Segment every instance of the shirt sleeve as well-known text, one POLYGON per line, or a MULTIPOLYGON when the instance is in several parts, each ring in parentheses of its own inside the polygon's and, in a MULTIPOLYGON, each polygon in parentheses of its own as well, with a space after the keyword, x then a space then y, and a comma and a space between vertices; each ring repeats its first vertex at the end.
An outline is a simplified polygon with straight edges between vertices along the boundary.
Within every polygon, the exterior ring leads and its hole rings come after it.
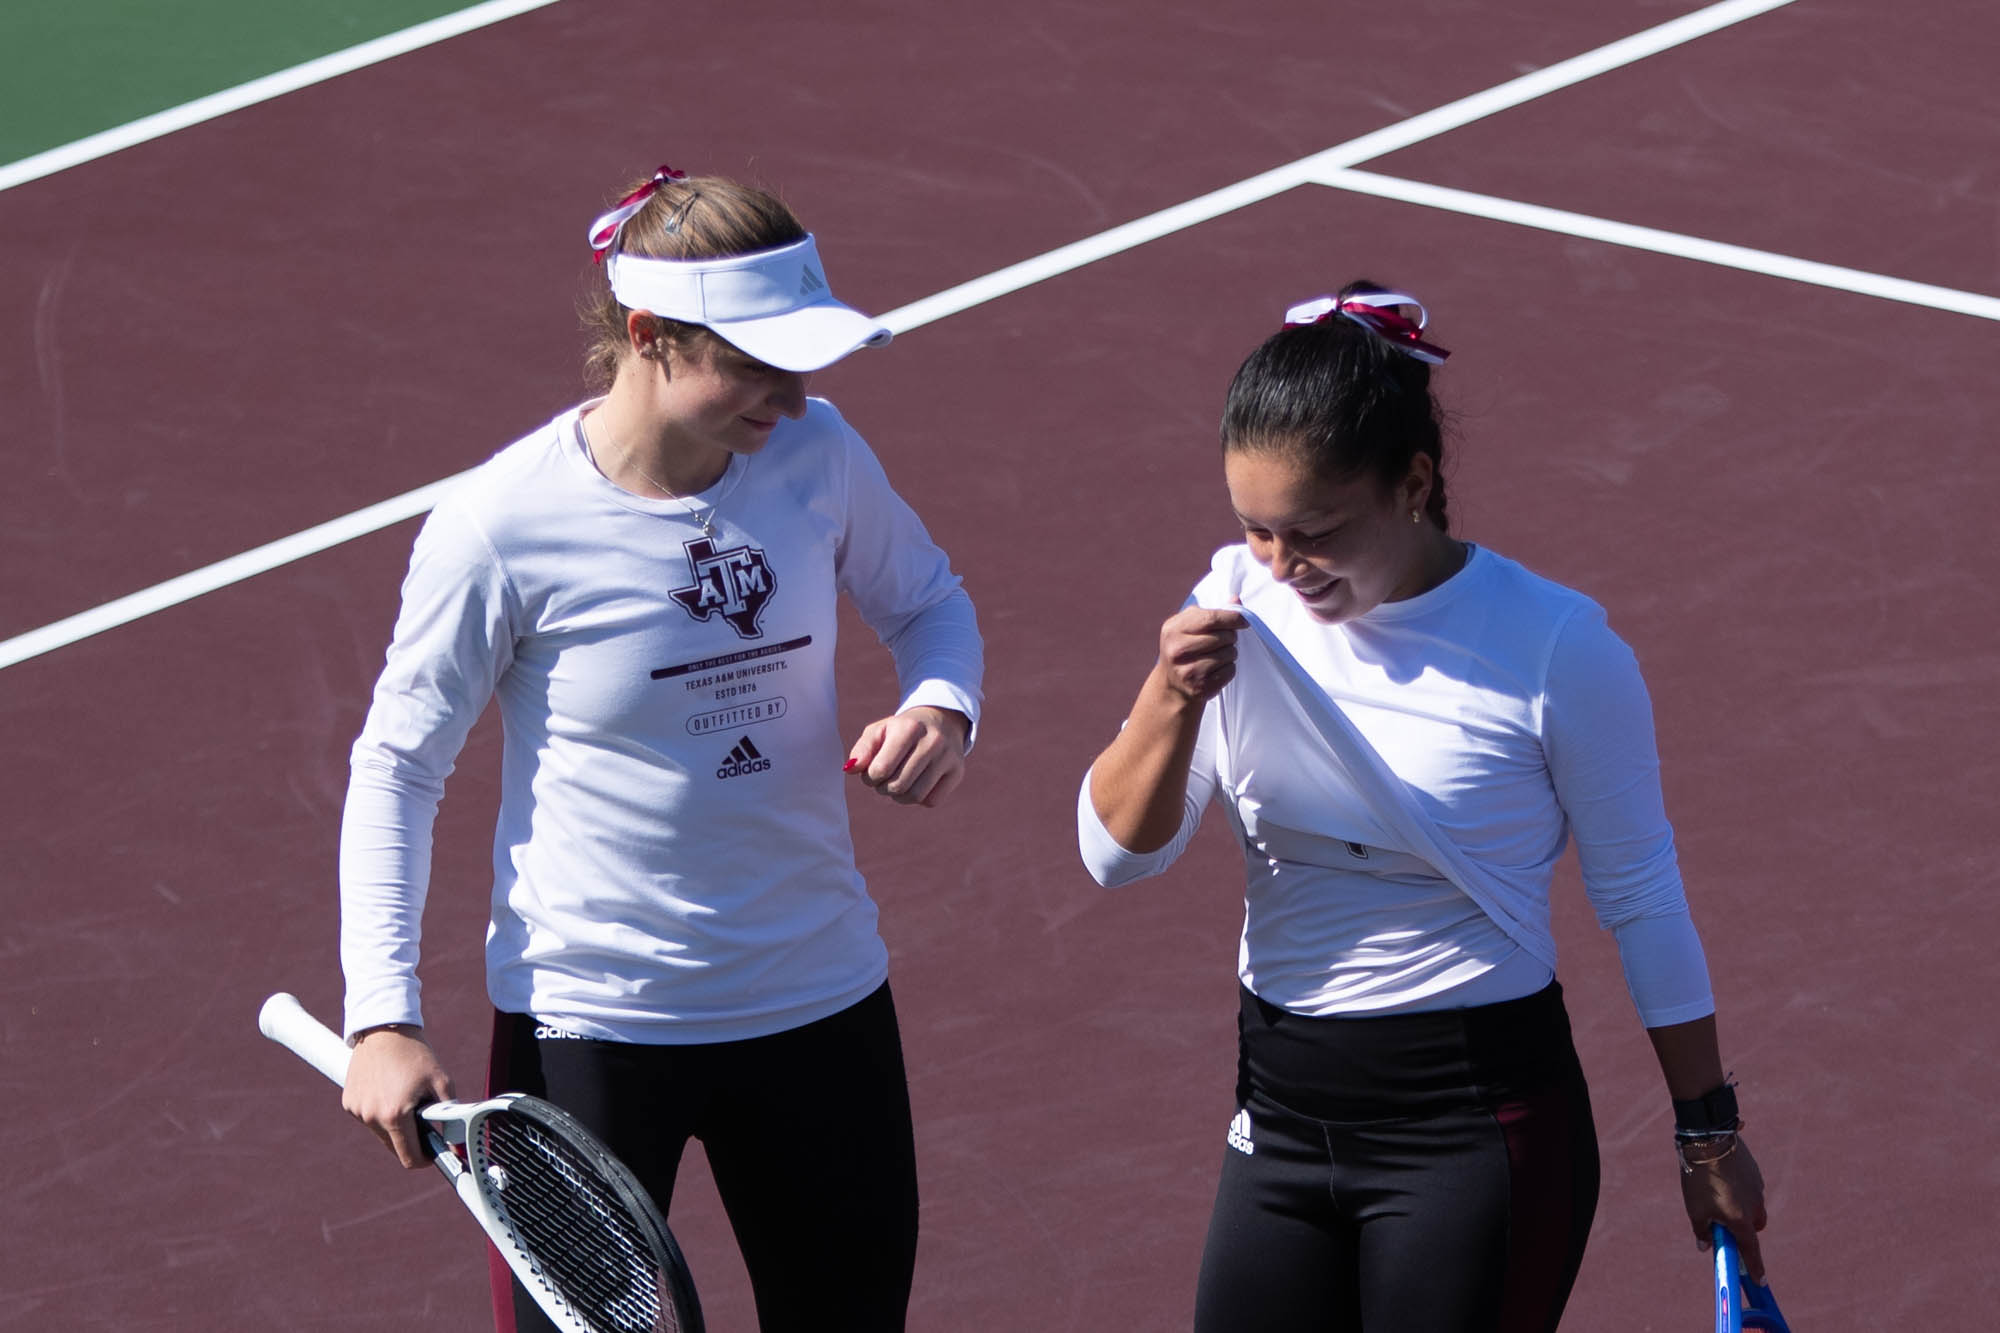
POLYGON ((839 582, 861 616, 889 650, 897 673, 900 695, 898 711, 925 705, 959 711, 972 723, 967 749, 976 733, 982 701, 983 645, 973 604, 944 551, 935 544, 919 517, 892 487, 877 457, 844 420, 847 520, 835 558, 839 582))
POLYGON ((361 734, 353 746, 340 841, 341 960, 346 983, 345 1028, 348 1034, 387 1022, 422 1023, 417 974, 421 919, 429 885, 432 829, 443 786, 470 731, 512 658, 511 597, 497 559, 471 520, 443 507, 430 515, 415 543, 390 649, 361 734))
POLYGON ((1607 625, 1600 610, 1593 608, 1570 617, 1558 634, 1549 664, 1544 702, 1544 746, 1554 789, 1574 837, 1586 891, 1600 925, 1615 934, 1626 981, 1643 1023, 1652 1028, 1699 1018, 1715 1011, 1705 957, 1689 911, 1662 793, 1652 708, 1635 655, 1607 625))
POLYGON ((1144 854, 1127 850, 1114 839, 1098 816, 1090 795, 1090 771, 1084 775, 1077 803, 1077 826, 1080 857, 1097 883, 1110 889, 1164 872, 1183 854, 1192 839, 1217 788, 1215 753, 1219 739, 1216 708, 1212 700, 1202 719, 1190 765, 1181 823, 1173 838, 1160 848, 1144 854))

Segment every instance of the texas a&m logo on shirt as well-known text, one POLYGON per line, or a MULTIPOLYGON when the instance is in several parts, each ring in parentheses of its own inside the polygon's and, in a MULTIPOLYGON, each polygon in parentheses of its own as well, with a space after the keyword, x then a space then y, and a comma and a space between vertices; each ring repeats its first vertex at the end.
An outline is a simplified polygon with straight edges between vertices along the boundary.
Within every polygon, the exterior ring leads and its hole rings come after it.
POLYGON ((718 551, 707 537, 684 543, 694 581, 691 586, 674 589, 669 593, 698 622, 718 613, 742 638, 760 638, 759 617, 775 590, 775 579, 761 548, 742 546, 718 551))

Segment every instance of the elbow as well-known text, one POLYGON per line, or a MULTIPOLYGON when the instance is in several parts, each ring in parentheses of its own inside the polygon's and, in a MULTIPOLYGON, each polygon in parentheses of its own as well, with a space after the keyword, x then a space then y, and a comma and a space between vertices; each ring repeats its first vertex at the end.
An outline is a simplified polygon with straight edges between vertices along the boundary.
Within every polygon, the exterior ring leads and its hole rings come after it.
POLYGON ((1166 851, 1136 851, 1126 845, 1107 828, 1092 796, 1092 773, 1086 772, 1079 791, 1076 808, 1077 844, 1080 858, 1093 879, 1103 888, 1116 888, 1159 872, 1174 859, 1174 853, 1166 851))
POLYGON ((1594 904, 1596 917, 1602 929, 1614 932, 1638 922, 1684 918, 1690 915, 1689 905, 1679 881, 1670 884, 1651 886, 1644 889, 1602 897, 1594 904))
POLYGON ((1097 884, 1103 889, 1117 889, 1145 877, 1150 872, 1146 866, 1123 865, 1095 860, 1087 855, 1083 858, 1085 868, 1097 884))
POLYGON ((1136 853, 1118 843, 1100 824, 1080 819, 1078 827, 1078 852, 1084 867, 1099 886, 1106 889, 1115 889, 1157 873, 1163 868, 1159 854, 1136 853))

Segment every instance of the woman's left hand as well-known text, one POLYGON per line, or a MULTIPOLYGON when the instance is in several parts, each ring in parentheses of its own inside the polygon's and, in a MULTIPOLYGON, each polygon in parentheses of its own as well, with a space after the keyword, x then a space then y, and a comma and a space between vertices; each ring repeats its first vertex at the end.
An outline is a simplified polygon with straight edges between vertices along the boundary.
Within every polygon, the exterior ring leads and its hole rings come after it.
POLYGON ((1699 1247, 1707 1249, 1710 1242, 1710 1223, 1720 1222, 1734 1235, 1745 1269, 1753 1281, 1763 1284, 1765 1270, 1758 1234, 1767 1224, 1763 1179, 1755 1160, 1739 1132, 1727 1153, 1712 1161, 1699 1161, 1701 1153, 1688 1154, 1695 1162, 1692 1171, 1682 1171, 1681 1184, 1686 1210, 1699 1247))
POLYGON ((850 750, 846 768, 872 788, 900 803, 936 807, 962 778, 969 720, 959 712, 930 706, 918 706, 868 725, 850 750))

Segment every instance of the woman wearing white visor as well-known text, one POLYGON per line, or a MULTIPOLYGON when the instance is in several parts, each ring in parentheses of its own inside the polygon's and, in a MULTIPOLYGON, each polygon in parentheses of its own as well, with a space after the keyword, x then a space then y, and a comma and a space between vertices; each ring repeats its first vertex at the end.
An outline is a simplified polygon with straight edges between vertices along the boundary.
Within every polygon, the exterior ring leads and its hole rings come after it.
MULTIPOLYGON (((780 201, 754 187, 661 169, 594 223, 589 237, 609 279, 592 312, 591 372, 608 390, 503 450, 439 503, 417 540, 388 659, 354 755, 340 851, 346 1027, 355 1052, 344 1101, 410 1165, 422 1164, 411 1113, 452 1086, 423 1035, 415 966, 435 804, 470 726, 493 699, 505 728, 486 976, 496 1015, 489 1088, 542 1095, 580 1116, 668 1205, 687 1138, 700 1138, 742 1249, 764 1329, 901 1329, 915 1260, 917 1197, 908 1095, 877 912, 855 867, 844 802, 851 780, 902 803, 935 806, 957 785, 979 708, 983 653, 972 607, 946 557, 830 402, 806 396, 805 374, 890 337, 889 329, 833 299, 812 238, 780 201), (899 677, 900 709, 846 741, 837 729, 833 644, 842 592, 889 648, 899 677)), ((498 1270, 495 1313, 502 1329, 549 1326, 498 1270)))

